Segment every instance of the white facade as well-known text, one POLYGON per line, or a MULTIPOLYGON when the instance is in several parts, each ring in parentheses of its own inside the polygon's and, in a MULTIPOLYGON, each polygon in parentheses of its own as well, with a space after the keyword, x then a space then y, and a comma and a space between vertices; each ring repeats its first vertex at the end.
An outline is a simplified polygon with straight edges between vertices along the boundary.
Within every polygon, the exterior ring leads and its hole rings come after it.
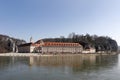
POLYGON ((42 43, 43 44, 38 43, 40 44, 36 43, 31 43, 23 44, 18 47, 18 52, 21 53, 30 53, 34 52, 41 53, 82 53, 83 49, 83 47, 78 43, 69 43, 55 42, 44 42, 44 44, 42 43))
POLYGON ((51 47, 50 45, 50 47, 46 46, 44 48, 44 46, 40 49, 42 49, 42 53, 53 53, 51 52, 58 53, 81 53, 83 49, 82 50, 82 46, 76 47, 65 47, 59 46, 60 47, 56 46, 58 47, 54 46, 51 47))
POLYGON ((82 53, 95 53, 96 51, 97 50, 93 48, 89 48, 91 49, 83 50, 82 53))

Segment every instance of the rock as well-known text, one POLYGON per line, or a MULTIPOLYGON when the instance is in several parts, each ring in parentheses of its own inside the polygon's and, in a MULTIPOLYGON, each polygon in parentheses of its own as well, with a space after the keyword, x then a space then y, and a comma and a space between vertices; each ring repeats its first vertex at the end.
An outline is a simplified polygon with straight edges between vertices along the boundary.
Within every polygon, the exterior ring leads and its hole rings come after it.
POLYGON ((18 45, 25 43, 27 42, 24 40, 22 40, 14 38, 4 35, 0 35, 0 53, 13 52, 17 52, 18 45))

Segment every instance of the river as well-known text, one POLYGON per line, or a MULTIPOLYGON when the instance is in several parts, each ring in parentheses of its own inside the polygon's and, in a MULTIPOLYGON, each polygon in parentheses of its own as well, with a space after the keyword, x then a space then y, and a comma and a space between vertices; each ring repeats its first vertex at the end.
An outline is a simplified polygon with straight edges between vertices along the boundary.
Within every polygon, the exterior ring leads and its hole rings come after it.
POLYGON ((67 56, 63 55, 65 56, 50 56, 32 57, 0 57, 0 80, 120 80, 120 55, 98 55, 100 56, 92 55, 65 55, 67 56))

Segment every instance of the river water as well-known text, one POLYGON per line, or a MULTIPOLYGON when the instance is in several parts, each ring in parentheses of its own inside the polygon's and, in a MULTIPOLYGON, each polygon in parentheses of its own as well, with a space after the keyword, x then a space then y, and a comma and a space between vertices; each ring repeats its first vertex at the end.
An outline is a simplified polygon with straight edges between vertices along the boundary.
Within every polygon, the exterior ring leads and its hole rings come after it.
POLYGON ((32 57, 0 57, 0 80, 120 80, 120 55, 98 55, 100 56, 92 55, 68 55, 64 56, 50 56, 32 57))

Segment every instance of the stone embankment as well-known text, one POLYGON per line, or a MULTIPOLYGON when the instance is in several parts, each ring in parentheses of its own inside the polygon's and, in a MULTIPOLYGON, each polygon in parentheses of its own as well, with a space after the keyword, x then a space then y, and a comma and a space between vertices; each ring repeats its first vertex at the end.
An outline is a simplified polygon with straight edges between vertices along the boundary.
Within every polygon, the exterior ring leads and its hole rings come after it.
POLYGON ((91 53, 85 54, 87 53, 79 54, 68 54, 70 53, 66 54, 47 54, 33 53, 1 53, 0 56, 12 56, 21 57, 25 57, 38 56, 71 56, 84 55, 89 55, 87 56, 96 55, 116 55, 118 53, 110 53, 112 54, 103 53, 99 54, 101 53, 91 53))
POLYGON ((1 53, 0 56, 20 56, 24 57, 35 56, 41 56, 39 54, 27 53, 1 53))

